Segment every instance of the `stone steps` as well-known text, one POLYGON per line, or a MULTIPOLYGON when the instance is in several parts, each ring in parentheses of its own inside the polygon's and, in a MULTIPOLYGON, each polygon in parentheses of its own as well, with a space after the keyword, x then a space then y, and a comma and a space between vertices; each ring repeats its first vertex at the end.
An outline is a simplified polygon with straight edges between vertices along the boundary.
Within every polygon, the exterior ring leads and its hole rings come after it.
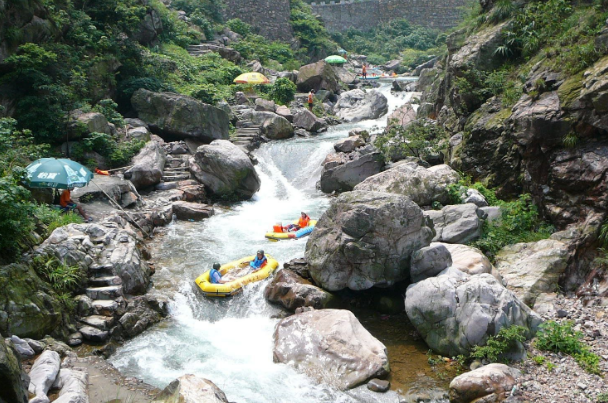
POLYGON ((98 315, 92 315, 79 319, 84 325, 94 327, 101 330, 110 330, 115 322, 115 318, 113 317, 98 315))
POLYGON ((89 286, 94 287, 103 287, 108 286, 121 285, 122 281, 120 277, 116 276, 101 276, 99 277, 93 277, 89 278, 89 286))
POLYGON ((174 174, 167 175, 163 175, 162 180, 165 182, 175 182, 190 179, 190 173, 183 173, 185 174, 180 174, 172 175, 174 174))
POLYGON ((107 286, 105 287, 90 287, 86 289, 86 295, 93 300, 114 300, 119 297, 123 296, 122 286, 107 286))
POLYGON ((102 343, 106 341, 109 337, 110 333, 107 331, 101 330, 91 326, 84 326, 79 328, 79 330, 85 340, 94 343, 102 343))
POLYGON ((119 305, 116 301, 112 300, 92 300, 92 306, 97 314, 104 316, 113 317, 118 309, 119 305))

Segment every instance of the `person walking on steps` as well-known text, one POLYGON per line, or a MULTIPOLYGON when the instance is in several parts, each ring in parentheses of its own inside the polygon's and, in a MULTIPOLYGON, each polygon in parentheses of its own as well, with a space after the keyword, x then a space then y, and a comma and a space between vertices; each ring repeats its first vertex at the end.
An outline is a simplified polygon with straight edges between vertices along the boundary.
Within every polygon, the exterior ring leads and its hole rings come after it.
POLYGON ((314 89, 311 89, 308 95, 308 106, 310 111, 312 112, 313 109, 314 95, 315 92, 314 89))

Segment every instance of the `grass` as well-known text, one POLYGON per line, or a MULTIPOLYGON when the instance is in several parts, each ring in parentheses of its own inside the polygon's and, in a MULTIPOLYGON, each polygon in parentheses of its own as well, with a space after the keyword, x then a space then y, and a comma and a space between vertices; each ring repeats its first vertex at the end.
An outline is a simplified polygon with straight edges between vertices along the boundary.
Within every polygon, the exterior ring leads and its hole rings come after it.
POLYGON ((494 336, 490 336, 487 341, 485 346, 475 346, 472 351, 471 358, 486 359, 492 362, 497 362, 499 359, 515 349, 519 343, 522 343, 526 338, 527 329, 521 326, 512 325, 514 326, 504 327, 494 336))

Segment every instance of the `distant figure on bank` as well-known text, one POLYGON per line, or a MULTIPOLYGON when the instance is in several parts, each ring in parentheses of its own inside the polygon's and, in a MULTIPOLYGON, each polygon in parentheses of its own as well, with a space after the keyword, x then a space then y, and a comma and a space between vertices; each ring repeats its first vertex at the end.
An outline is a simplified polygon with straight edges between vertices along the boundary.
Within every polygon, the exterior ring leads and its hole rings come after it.
POLYGON ((366 64, 363 64, 362 69, 362 76, 365 80, 367 76, 367 69, 366 64))
POLYGON ((256 256, 254 260, 250 262, 250 268, 253 269, 252 273, 257 271, 261 269, 266 265, 267 261, 267 259, 265 255, 263 250, 258 250, 256 256))
POLYGON ((223 284, 229 282, 221 278, 222 276, 219 270, 221 266, 220 265, 219 263, 214 263, 213 266, 212 270, 210 272, 209 278, 211 283, 214 284, 223 284))
POLYGON ((71 191, 74 188, 68 188, 70 189, 65 189, 62 193, 60 197, 60 205, 64 211, 69 211, 77 209, 81 216, 88 222, 93 221, 85 212, 80 205, 76 204, 75 202, 71 200, 71 191))
POLYGON ((314 95, 315 92, 314 89, 311 89, 308 95, 308 106, 310 111, 312 112, 313 109, 314 95))

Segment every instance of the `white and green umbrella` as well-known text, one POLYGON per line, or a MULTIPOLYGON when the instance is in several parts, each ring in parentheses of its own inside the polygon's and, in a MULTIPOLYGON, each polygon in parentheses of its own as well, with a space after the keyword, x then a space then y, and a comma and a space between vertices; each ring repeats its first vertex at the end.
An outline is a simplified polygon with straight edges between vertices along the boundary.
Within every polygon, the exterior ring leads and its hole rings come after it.
POLYGON ((29 187, 34 188, 52 188, 63 189, 86 186, 93 178, 93 173, 88 169, 82 165, 69 159, 42 158, 35 161, 26 167, 27 173, 27 182, 29 187))

